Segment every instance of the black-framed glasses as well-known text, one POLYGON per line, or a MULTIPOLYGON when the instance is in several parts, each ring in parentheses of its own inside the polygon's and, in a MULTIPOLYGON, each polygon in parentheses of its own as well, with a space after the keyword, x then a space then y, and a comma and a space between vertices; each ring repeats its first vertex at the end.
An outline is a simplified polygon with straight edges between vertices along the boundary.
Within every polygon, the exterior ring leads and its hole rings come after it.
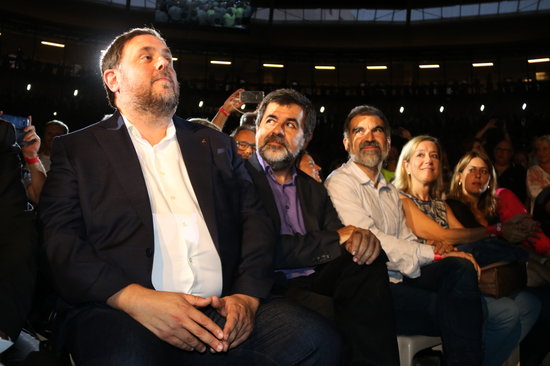
POLYGON ((254 152, 256 149, 256 144, 251 144, 245 141, 236 141, 237 146, 239 150, 246 150, 249 146, 254 152))

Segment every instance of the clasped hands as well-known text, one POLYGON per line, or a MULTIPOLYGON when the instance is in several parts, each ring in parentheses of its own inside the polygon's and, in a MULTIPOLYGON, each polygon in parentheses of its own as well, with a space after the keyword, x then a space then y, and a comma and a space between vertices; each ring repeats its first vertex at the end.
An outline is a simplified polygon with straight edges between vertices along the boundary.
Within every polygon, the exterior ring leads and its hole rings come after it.
POLYGON ((339 237, 339 241, 340 245, 345 245, 345 249, 353 256, 353 261, 360 265, 365 264, 371 264, 377 258, 381 251, 381 245, 379 240, 373 233, 368 230, 349 225, 337 230, 339 237))
POLYGON ((255 313, 259 306, 259 299, 241 294, 236 294, 219 298, 215 296, 206 298, 182 293, 155 291, 132 283, 109 298, 107 302, 110 306, 123 311, 127 313, 161 339, 182 350, 204 352, 208 349, 212 352, 226 352, 244 342, 253 330, 255 313), (226 319, 225 325, 222 330, 217 324, 199 309, 210 306, 226 319))

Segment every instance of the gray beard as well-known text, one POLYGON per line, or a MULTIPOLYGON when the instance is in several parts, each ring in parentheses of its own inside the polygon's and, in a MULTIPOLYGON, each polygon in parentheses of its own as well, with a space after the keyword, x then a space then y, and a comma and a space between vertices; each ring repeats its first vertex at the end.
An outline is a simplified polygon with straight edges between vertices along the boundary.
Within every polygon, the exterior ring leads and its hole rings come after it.
POLYGON ((277 150, 281 151, 282 150, 286 151, 284 155, 280 155, 272 148, 265 145, 260 148, 259 152, 263 160, 268 163, 272 170, 276 172, 285 170, 292 166, 295 161, 297 156, 301 149, 297 150, 296 154, 293 154, 289 149, 285 147, 277 150))
POLYGON ((381 163, 386 159, 388 154, 381 151, 371 152, 365 151, 361 151, 358 155, 350 153, 350 156, 353 161, 357 163, 372 169, 376 168, 380 169, 381 163))

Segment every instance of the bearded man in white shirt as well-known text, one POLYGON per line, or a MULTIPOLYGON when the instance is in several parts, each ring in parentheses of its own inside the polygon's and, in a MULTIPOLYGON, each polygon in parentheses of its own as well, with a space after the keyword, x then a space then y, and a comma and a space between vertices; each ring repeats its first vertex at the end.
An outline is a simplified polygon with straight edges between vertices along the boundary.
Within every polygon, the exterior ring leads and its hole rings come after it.
POLYGON ((380 172, 383 160, 387 157, 390 146, 390 125, 384 114, 373 106, 357 106, 350 112, 344 123, 344 146, 350 157, 349 161, 333 172, 327 179, 325 184, 334 205, 344 225, 352 225, 370 230, 379 240, 389 259, 388 266, 398 335, 414 335, 441 336, 447 365, 480 365, 483 359, 481 334, 482 320, 481 298, 477 282, 477 264, 470 254, 451 251, 442 255, 434 253, 434 246, 419 243, 406 224, 398 192, 395 187, 386 181, 380 172))
POLYGON ((254 187, 230 138, 207 127, 174 117, 179 98, 179 88, 170 50, 156 30, 143 28, 129 31, 117 37, 108 48, 101 61, 103 80, 111 105, 117 109, 113 116, 87 128, 56 139, 53 145, 52 166, 41 201, 45 248, 55 284, 63 300, 72 306, 62 315, 61 340, 78 365, 300 365, 337 364, 340 357, 340 339, 319 316, 278 300, 266 301, 271 286, 273 229, 255 193, 254 187))

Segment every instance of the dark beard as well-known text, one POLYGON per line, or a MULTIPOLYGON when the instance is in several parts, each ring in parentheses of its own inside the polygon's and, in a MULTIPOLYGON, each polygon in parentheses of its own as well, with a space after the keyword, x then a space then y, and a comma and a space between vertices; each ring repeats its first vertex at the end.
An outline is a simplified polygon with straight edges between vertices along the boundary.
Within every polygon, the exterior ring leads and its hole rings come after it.
POLYGON ((179 102, 179 84, 176 80, 173 87, 174 94, 166 96, 157 96, 153 95, 152 88, 146 92, 135 95, 134 100, 134 104, 137 108, 137 109, 146 113, 161 116, 171 116, 174 114, 179 102))

